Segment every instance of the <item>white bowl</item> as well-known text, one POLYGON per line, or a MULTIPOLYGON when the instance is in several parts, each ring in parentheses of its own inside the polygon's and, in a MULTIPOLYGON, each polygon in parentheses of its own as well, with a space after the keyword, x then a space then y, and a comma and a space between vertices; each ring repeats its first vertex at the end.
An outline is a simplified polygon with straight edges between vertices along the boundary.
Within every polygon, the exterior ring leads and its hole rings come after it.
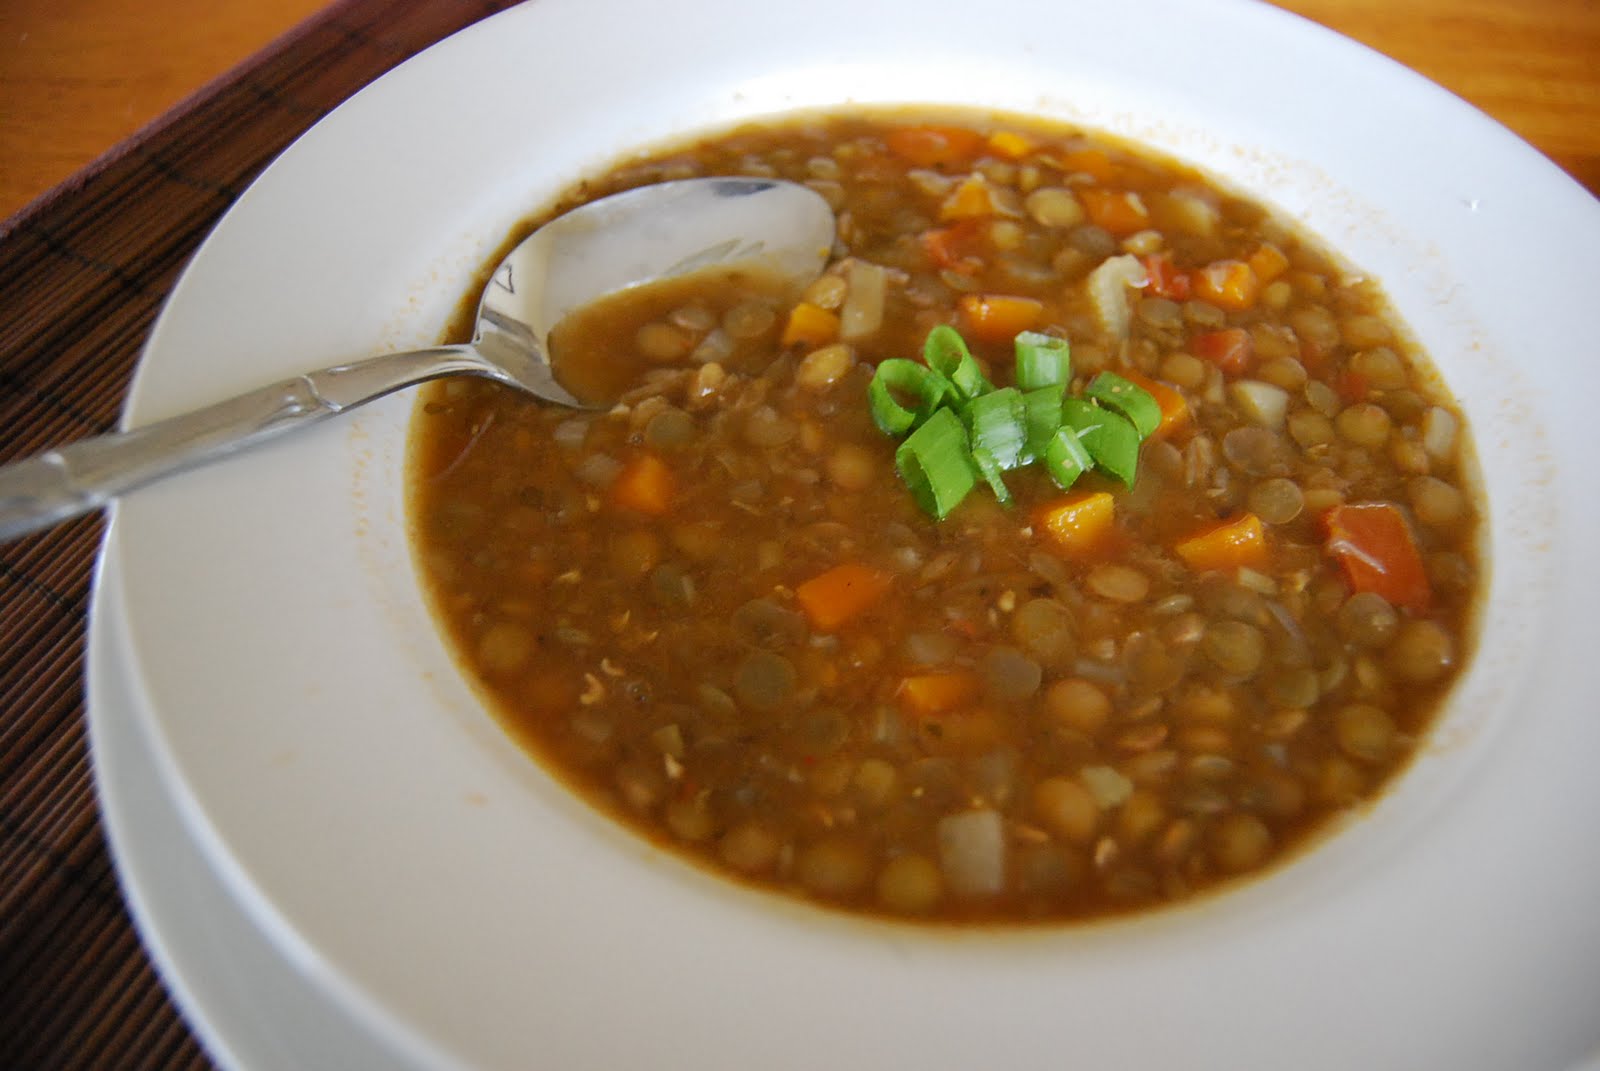
POLYGON ((1493 568, 1482 642, 1426 752, 1370 813, 1291 866, 1195 906, 1093 927, 952 935, 845 918, 724 883, 640 841, 575 799, 505 737, 455 669, 421 601, 404 530, 402 458, 410 398, 391 398, 351 418, 137 494, 119 505, 107 551, 128 643, 132 697, 158 765, 191 831, 249 917, 340 1013, 420 1065, 506 1067, 1056 1066, 1066 1061, 1136 1067, 1544 1067, 1569 1063, 1600 1040, 1592 1005, 1600 986, 1600 850, 1596 662, 1582 641, 1600 571, 1588 542, 1600 523, 1589 410, 1600 390, 1587 304, 1600 269, 1600 209, 1588 195, 1500 127, 1400 67, 1272 8, 1234 0, 1073 3, 821 0, 758 8, 726 0, 662 7, 620 0, 541 0, 478 24, 380 79, 320 124, 263 174, 193 259, 151 339, 127 413, 138 424, 304 369, 433 339, 477 270, 513 224, 569 182, 635 148, 744 117, 852 102, 964 103, 1053 116, 1145 141, 1240 186, 1299 220, 1381 281, 1464 405, 1483 456, 1493 568))

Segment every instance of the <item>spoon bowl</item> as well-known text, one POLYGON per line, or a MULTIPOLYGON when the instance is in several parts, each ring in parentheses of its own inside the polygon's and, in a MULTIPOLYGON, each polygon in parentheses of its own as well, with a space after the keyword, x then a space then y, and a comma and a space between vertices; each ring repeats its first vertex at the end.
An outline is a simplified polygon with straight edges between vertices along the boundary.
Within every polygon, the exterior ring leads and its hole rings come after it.
POLYGON ((827 202, 807 187, 781 180, 707 177, 644 186, 585 204, 548 222, 516 246, 495 269, 479 303, 473 341, 375 357, 310 372, 146 427, 87 439, 0 468, 0 541, 9 540, 90 511, 143 484, 222 457, 346 411, 403 388, 445 376, 467 374, 487 377, 555 404, 584 406, 557 380, 547 343, 552 328, 571 312, 617 291, 715 266, 750 263, 800 286, 820 273, 833 247, 834 218, 827 202))

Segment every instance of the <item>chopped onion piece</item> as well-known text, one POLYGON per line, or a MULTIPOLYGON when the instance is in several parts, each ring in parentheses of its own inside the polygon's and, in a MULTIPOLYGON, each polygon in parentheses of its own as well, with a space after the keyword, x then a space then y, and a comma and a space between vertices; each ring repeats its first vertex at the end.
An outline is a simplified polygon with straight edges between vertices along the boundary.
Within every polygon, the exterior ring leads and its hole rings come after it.
POLYGON ((840 311, 840 337, 848 341, 858 340, 877 332, 882 323, 885 305, 887 284, 887 271, 881 266, 860 260, 851 260, 846 269, 848 288, 847 295, 840 311))
POLYGON ((944 876, 951 891, 958 895, 994 895, 1002 890, 1005 870, 1005 841, 1002 817, 994 810, 974 810, 941 818, 937 828, 938 851, 944 876))
POLYGON ((1289 402, 1289 394, 1280 387, 1259 380, 1243 379, 1228 385, 1229 395, 1242 412, 1256 425, 1277 430, 1284 426, 1289 402))
POLYGON ((1128 336, 1130 319, 1129 289, 1144 288, 1148 278, 1144 266, 1136 256, 1123 255, 1106 259, 1091 272, 1086 281, 1089 297, 1102 327, 1116 338, 1123 339, 1128 336))
POLYGON ((1431 459, 1438 461, 1446 461, 1452 458, 1455 451, 1458 421, 1455 416, 1448 410, 1436 406, 1429 409, 1424 415, 1422 421, 1422 442, 1425 450, 1431 459))

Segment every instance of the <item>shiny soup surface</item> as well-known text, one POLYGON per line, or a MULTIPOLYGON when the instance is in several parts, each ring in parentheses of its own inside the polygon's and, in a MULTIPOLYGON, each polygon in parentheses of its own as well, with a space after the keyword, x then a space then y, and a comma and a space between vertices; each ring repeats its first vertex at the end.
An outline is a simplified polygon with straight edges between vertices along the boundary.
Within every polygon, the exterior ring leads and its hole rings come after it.
POLYGON ((1267 210, 1137 147, 1014 117, 899 112, 810 116, 745 127, 637 160, 583 184, 562 206, 648 182, 700 175, 772 175, 810 184, 833 205, 839 222, 832 266, 802 294, 783 293, 752 271, 693 277, 613 298, 561 326, 553 347, 565 382, 616 404, 590 413, 545 405, 484 381, 452 380, 429 387, 414 417, 410 509, 417 554, 441 629, 511 735, 593 804, 653 841, 733 879, 858 913, 949 922, 1082 920, 1167 905, 1274 866, 1374 798, 1412 759, 1472 646, 1481 510, 1464 420, 1373 285, 1267 210), (1082 401, 1109 371, 1159 407, 1130 483, 1095 464, 1068 486, 1044 463, 1010 466, 995 489, 983 477, 939 519, 896 467, 906 436, 879 429, 868 386, 883 360, 920 361, 930 330, 956 330, 994 391, 1015 386, 1017 334, 1066 340, 1071 362, 1058 393, 1082 401))

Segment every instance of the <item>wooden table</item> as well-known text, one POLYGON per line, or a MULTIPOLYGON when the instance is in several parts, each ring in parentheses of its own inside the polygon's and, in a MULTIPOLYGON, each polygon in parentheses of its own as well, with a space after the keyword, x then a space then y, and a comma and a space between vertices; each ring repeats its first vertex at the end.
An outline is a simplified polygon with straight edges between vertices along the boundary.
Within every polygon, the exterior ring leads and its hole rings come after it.
MULTIPOLYGON (((0 11, 0 219, 8 216, 279 34, 328 5, 326 0, 6 0, 0 11)), ((1600 3, 1595 0, 1277 0, 1283 6, 1378 49, 1461 95, 1531 142, 1591 190, 1600 195, 1600 3)))

